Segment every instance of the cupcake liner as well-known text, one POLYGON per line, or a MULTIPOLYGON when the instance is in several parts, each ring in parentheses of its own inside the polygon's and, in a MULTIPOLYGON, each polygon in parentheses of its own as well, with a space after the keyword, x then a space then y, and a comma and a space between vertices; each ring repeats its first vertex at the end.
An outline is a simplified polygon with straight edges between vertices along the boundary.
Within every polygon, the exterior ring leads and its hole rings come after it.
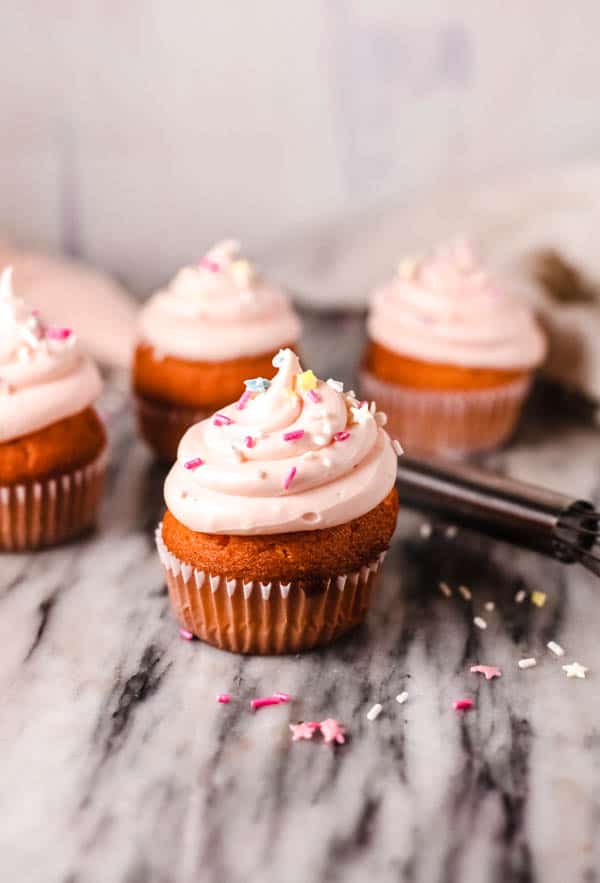
POLYGON ((324 581, 322 590, 316 593, 306 592, 299 581, 261 581, 229 578, 223 574, 212 574, 182 562, 168 550, 162 537, 162 525, 156 530, 156 541, 175 615, 180 625, 201 639, 219 648, 239 653, 273 654, 294 653, 329 643, 363 621, 367 613, 385 552, 356 572, 332 576, 324 581))
POLYGON ((174 405, 154 402, 138 394, 135 396, 137 419, 140 433, 147 443, 159 458, 170 463, 174 462, 177 456, 177 450, 180 439, 191 426, 209 416, 211 412, 201 409, 195 409, 174 405))
POLYGON ((25 484, 0 485, 0 551, 9 552, 23 551, 59 544, 76 536, 92 526, 95 521, 102 492, 107 455, 105 450, 97 459, 87 466, 46 479, 25 484))
POLYGON ((386 412, 388 419, 387 430, 398 439, 407 453, 438 454, 457 458, 495 448, 504 443, 513 432, 531 384, 530 375, 491 389, 460 391, 433 391, 408 388, 382 381, 367 372, 362 372, 360 378, 361 394, 376 401, 378 409, 386 412))

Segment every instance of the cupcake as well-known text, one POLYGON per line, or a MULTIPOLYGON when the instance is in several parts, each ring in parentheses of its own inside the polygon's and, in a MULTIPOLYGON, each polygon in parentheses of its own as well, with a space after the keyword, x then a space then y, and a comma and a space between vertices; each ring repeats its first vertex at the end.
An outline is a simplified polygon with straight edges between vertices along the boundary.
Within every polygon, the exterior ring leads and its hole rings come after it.
POLYGON ((106 435, 102 424, 92 405, 102 389, 96 365, 81 352, 75 336, 68 328, 49 326, 13 292, 9 267, 0 279, 0 551, 13 551, 54 545, 80 534, 94 523, 101 493, 106 446, 106 435))
POLYGON ((395 527, 398 506, 395 485, 397 467, 395 447, 382 427, 386 418, 355 399, 352 393, 344 395, 342 383, 318 380, 312 371, 302 371, 297 356, 288 348, 279 353, 273 363, 279 370, 271 382, 260 378, 243 406, 232 404, 188 430, 180 443, 178 457, 165 482, 166 513, 157 533, 157 543, 176 617, 183 628, 217 647, 237 652, 269 654, 295 652, 328 643, 365 619, 378 573, 395 527))
POLYGON ((140 312, 139 341, 134 355, 133 378, 141 434, 159 457, 172 463, 176 456, 179 440, 188 428, 228 403, 238 394, 244 378, 270 374, 273 357, 282 346, 294 346, 300 334, 300 324, 283 293, 265 281, 248 261, 240 257, 238 243, 227 241, 217 245, 195 266, 188 266, 179 271, 166 290, 156 293, 140 312))
POLYGON ((507 294, 476 262, 469 245, 459 243, 422 260, 404 260, 400 265, 395 279, 373 295, 367 326, 368 340, 361 373, 361 394, 376 399, 388 415, 390 430, 399 435, 407 452, 460 456, 493 448, 504 442, 512 433, 531 383, 534 370, 543 360, 546 348, 545 339, 529 307, 507 294))

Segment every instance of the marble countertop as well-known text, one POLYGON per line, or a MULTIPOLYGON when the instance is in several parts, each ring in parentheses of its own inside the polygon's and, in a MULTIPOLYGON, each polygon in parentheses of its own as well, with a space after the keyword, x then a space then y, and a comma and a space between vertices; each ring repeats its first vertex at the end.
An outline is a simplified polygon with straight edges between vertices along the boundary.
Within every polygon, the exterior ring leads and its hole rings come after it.
MULTIPOLYGON (((160 472, 135 436, 132 419, 116 393, 111 421, 112 463, 99 531, 74 545, 33 555, 3 556, 0 562, 0 778, 0 878, 35 883, 312 883, 405 881, 409 883, 480 883, 492 881, 594 883, 600 871, 600 732, 598 680, 600 676, 600 582, 577 566, 570 567, 467 533, 447 537, 443 525, 435 525, 431 538, 421 536, 423 517, 401 510, 398 532, 385 564, 383 582, 367 625, 328 649, 289 658, 242 658, 178 638, 153 543, 153 531, 162 509, 160 472), (347 725, 351 739, 340 748, 290 740, 289 721, 335 716, 347 725), (568 680, 544 645, 553 638, 591 671, 587 680, 568 680), (275 689, 290 692, 293 702, 251 714, 248 700, 275 689), (439 580, 472 588, 472 601, 441 596, 439 580), (499 665, 503 678, 488 682, 468 670, 476 662, 499 665), (545 607, 513 601, 518 589, 547 592, 545 607), (464 715, 453 711, 452 701, 463 696, 473 697, 477 709, 464 715), (375 701, 383 704, 382 716, 370 723, 365 715, 375 701), (520 671, 516 660, 534 654, 538 667, 520 671), (229 706, 217 705, 214 695, 225 690, 235 698, 229 706), (487 630, 474 627, 473 615, 485 616, 487 630), (393 698, 404 689, 410 696, 402 707, 393 698)), ((511 448, 491 458, 491 464, 519 477, 600 500, 599 430, 565 414, 530 414, 511 448)), ((348 379, 360 344, 360 320, 334 316, 307 322, 306 360, 321 373, 348 379)))

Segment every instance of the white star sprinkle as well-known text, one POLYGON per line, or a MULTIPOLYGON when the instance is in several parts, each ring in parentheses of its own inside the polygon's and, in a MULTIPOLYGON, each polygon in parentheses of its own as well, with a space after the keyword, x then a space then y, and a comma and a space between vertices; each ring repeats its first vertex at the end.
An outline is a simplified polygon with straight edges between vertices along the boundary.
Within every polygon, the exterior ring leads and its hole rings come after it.
POLYGON ((343 382, 330 378, 325 382, 338 393, 343 393, 344 389, 344 385, 343 382))
POLYGON ((372 416, 366 404, 359 408, 351 407, 351 412, 354 422, 360 425, 366 423, 370 419, 372 419, 372 416))
POLYGON ((575 661, 575 662, 568 664, 563 665, 562 668, 568 678, 574 678, 585 679, 587 673, 589 669, 586 667, 575 661))

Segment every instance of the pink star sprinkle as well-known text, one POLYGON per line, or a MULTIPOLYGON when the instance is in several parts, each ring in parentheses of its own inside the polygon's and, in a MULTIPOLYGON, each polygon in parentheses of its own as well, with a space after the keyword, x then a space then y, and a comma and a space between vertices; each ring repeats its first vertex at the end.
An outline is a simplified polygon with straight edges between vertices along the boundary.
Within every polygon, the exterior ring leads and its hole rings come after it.
POLYGON ((245 446, 248 448, 254 448, 255 446, 255 439, 251 436, 246 436, 244 442, 245 440, 245 446))
POLYGON ((236 408, 239 410, 243 410, 250 399, 251 399, 253 394, 251 390, 245 390, 245 391, 240 398, 237 403, 236 408))
POLYGON ((229 704, 231 700, 231 698, 230 694, 224 693, 220 694, 218 694, 216 698, 217 703, 224 704, 229 704))
POLYGON ((320 728, 320 724, 317 722, 302 722, 298 724, 290 724, 289 728, 292 733, 292 741, 294 742, 302 740, 311 740, 315 732, 317 732, 320 728))
POLYGON ((340 431, 335 433, 333 437, 335 441, 340 442, 342 442, 350 438, 350 433, 351 432, 343 430, 345 431, 340 431))
POLYGON ((298 430, 287 432, 283 434, 283 440, 289 442, 299 440, 304 436, 305 432, 303 429, 298 429, 298 430))
POLYGON ((226 415, 219 413, 213 418, 213 425, 218 426, 227 426, 232 425, 234 421, 226 415))
POLYGON ((288 490, 294 479, 297 473, 296 467, 292 467, 286 477, 284 481, 284 490, 288 490))
POLYGON ((189 631, 183 628, 180 628, 179 631, 180 638, 183 640, 189 641, 193 640, 193 634, 189 631))
POLYGON ((474 704, 473 700, 468 698, 456 700, 453 703, 454 710, 461 711, 465 711, 470 710, 474 708, 474 704))
POLYGON ((308 391, 307 395, 310 400, 314 403, 319 403, 323 400, 322 399, 319 393, 313 389, 308 391))
POLYGON ((500 677, 502 674, 501 670, 495 666, 481 665, 476 665, 470 667, 470 672, 475 673, 480 673, 484 675, 486 680, 492 679, 496 677, 500 677))
POLYGON ((184 468, 189 470, 193 470, 203 465, 205 461, 202 458, 198 457, 190 460, 184 463, 184 468))
POLYGON ((53 340, 58 340, 60 341, 68 339, 72 333, 71 329, 68 328, 54 327, 51 326, 46 329, 46 338, 53 340))
POLYGON ((320 729, 326 743, 333 743, 344 744, 345 740, 346 728, 335 719, 326 719, 320 723, 320 729))

